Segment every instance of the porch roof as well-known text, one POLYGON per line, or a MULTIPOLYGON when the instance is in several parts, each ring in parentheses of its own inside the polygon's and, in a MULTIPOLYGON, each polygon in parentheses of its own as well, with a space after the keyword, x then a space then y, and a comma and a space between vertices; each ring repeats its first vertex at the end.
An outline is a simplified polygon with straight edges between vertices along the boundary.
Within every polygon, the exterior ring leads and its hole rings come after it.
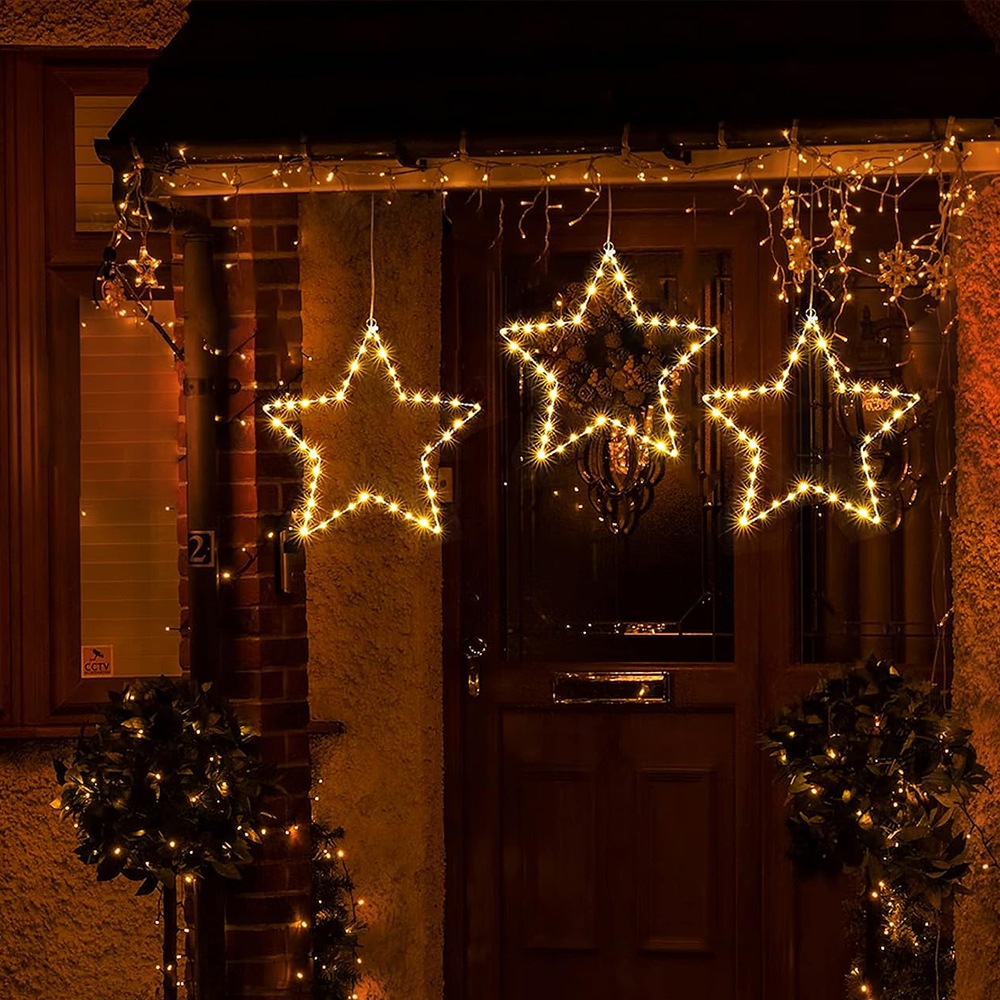
POLYGON ((322 156, 392 156, 405 163, 466 150, 472 155, 507 155, 620 149, 624 138, 633 149, 660 150, 679 156, 689 149, 770 145, 796 120, 800 139, 813 143, 909 141, 943 136, 950 116, 959 137, 989 136, 1000 110, 1000 59, 992 41, 959 0, 929 0, 684 2, 463 0, 459 2, 192 0, 188 21, 151 67, 148 84, 111 130, 112 147, 134 143, 148 161, 181 144, 205 159, 265 159, 280 153, 322 156))

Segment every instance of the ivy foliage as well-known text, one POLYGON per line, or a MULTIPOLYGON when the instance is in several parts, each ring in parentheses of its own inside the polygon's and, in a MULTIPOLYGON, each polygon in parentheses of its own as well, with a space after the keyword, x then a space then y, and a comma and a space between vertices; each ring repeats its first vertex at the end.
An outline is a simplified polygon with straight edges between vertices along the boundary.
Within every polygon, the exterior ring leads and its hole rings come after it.
POLYGON ((862 899, 847 907, 846 934, 854 945, 857 956, 846 978, 847 996, 851 1000, 952 1000, 955 974, 955 952, 950 936, 950 920, 939 921, 936 914, 918 906, 911 906, 891 895, 887 906, 883 895, 877 907, 868 899, 862 899))
POLYGON ((98 881, 108 881, 120 875, 140 883, 136 895, 151 893, 159 883, 171 885, 178 874, 203 875, 210 871, 227 878, 239 878, 239 867, 251 861, 251 844, 260 841, 261 795, 269 789, 251 729, 243 725, 210 684, 198 685, 188 680, 163 677, 126 684, 122 692, 111 692, 103 721, 92 734, 82 735, 70 760, 54 760, 55 774, 63 790, 51 804, 76 826, 80 842, 74 853, 85 863, 96 865, 98 881))
POLYGON ((312 872, 314 921, 313 932, 313 1000, 353 1000, 357 995, 357 987, 362 977, 359 955, 360 945, 358 936, 366 927, 359 919, 354 894, 354 884, 340 846, 344 836, 343 828, 330 829, 319 823, 312 823, 313 843, 312 872))
POLYGON ((965 836, 958 821, 966 812, 969 800, 989 777, 977 760, 969 730, 960 728, 945 708, 940 690, 930 683, 905 680, 891 663, 874 659, 824 680, 798 704, 786 710, 763 738, 764 745, 789 783, 789 823, 792 839, 791 854, 801 872, 835 874, 845 869, 861 872, 868 887, 884 883, 913 903, 938 911, 963 888, 963 879, 969 871, 965 836))

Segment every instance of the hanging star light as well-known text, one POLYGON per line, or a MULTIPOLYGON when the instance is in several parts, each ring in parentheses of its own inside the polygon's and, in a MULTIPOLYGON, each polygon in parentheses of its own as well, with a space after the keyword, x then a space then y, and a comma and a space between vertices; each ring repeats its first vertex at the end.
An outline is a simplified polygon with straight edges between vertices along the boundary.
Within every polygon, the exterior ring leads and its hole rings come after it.
POLYGON ((834 250, 844 257, 849 256, 852 251, 852 236, 856 229, 855 225, 850 223, 847 207, 842 207, 836 216, 831 216, 831 228, 834 241, 834 250))
POLYGON ((879 440, 903 428, 907 416, 920 400, 919 394, 875 381, 851 381, 849 370, 833 351, 829 337, 822 332, 817 315, 807 315, 802 331, 788 354, 787 361, 777 376, 756 386, 719 387, 703 395, 702 399, 711 420, 722 426, 735 441, 742 453, 739 507, 736 516, 738 526, 745 529, 763 523, 772 515, 793 504, 824 502, 831 507, 847 512, 862 522, 878 525, 883 523, 879 497, 879 485, 872 463, 872 450, 879 440), (844 491, 831 484, 804 477, 791 484, 787 491, 767 501, 762 496, 759 479, 766 458, 761 438, 739 424, 733 415, 740 405, 768 398, 784 397, 793 373, 811 357, 822 365, 835 395, 843 399, 852 397, 863 405, 867 399, 873 409, 884 410, 877 427, 863 434, 859 442, 856 474, 861 489, 854 492, 844 491))
POLYGON ((805 236, 797 225, 791 237, 785 237, 788 255, 789 269, 793 275, 797 284, 801 285, 812 268, 812 241, 805 236))
POLYGON ((329 528, 349 515, 373 508, 409 523, 418 530, 436 535, 442 535, 441 511, 433 465, 434 456, 446 445, 455 443, 459 433, 481 410, 481 404, 466 402, 456 397, 405 388, 388 346, 381 335, 377 321, 372 317, 368 321, 346 375, 338 386, 317 397, 284 398, 265 404, 264 410, 271 419, 272 428, 286 436, 307 461, 307 489, 302 505, 293 517, 298 535, 304 537, 329 528), (313 407, 342 406, 348 405, 352 380, 370 364, 381 367, 398 403, 427 408, 432 407, 447 412, 448 418, 435 439, 424 445, 419 459, 422 499, 411 503, 387 495, 374 484, 355 488, 341 506, 322 510, 320 502, 320 483, 323 470, 320 448, 305 439, 295 427, 303 412, 313 407))
POLYGON ((535 320, 513 322, 501 328, 500 334, 509 354, 532 375, 544 394, 545 406, 539 411, 532 446, 532 455, 539 463, 561 455, 578 443, 599 431, 618 432, 664 457, 677 458, 680 453, 676 420, 670 401, 677 376, 718 333, 719 329, 643 311, 613 244, 607 241, 582 297, 564 313, 535 320), (609 297, 619 302, 628 318, 642 331, 685 332, 695 337, 669 366, 656 360, 656 392, 652 401, 659 401, 665 427, 665 436, 639 416, 643 403, 606 410, 596 403, 587 409, 583 424, 561 431, 560 403, 566 399, 558 362, 547 360, 539 348, 539 338, 560 338, 565 334, 583 333, 585 337, 601 335, 602 331, 594 327, 591 304, 609 297))
POLYGON ((787 182, 783 186, 779 203, 782 219, 781 230, 794 230, 796 223, 796 198, 791 191, 787 182))
POLYGON ((163 262, 150 254, 145 243, 140 248, 137 258, 130 259, 126 262, 135 272, 134 282, 135 286, 141 288, 158 289, 162 287, 159 283, 155 272, 163 262))

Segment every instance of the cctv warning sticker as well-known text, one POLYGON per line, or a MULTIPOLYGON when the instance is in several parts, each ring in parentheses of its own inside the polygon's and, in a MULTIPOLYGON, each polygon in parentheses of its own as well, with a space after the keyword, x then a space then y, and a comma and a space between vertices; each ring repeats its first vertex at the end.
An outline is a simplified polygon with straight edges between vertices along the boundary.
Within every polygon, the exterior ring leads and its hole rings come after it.
POLYGON ((88 679, 114 676, 113 646, 105 645, 98 647, 90 645, 81 646, 81 678, 88 679))

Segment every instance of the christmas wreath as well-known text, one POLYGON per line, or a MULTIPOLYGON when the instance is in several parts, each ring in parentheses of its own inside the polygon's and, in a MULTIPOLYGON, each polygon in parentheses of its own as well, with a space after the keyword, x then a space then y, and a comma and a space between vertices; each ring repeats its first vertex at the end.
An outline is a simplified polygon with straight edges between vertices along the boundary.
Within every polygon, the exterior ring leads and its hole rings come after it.
MULTIPOLYGON (((566 391, 566 403, 578 411, 599 411, 627 421, 630 414, 659 402, 659 380, 666 365, 665 356, 649 342, 647 330, 637 324, 626 302, 595 297, 588 306, 588 322, 584 325, 568 323, 537 343, 539 354, 546 359, 566 391)), ((562 309, 566 302, 578 301, 585 293, 584 285, 573 284, 556 301, 557 310, 562 309)))
POLYGON ((960 827, 968 817, 967 802, 989 779, 970 741, 971 732, 959 726, 945 706, 941 691, 930 683, 907 680, 890 663, 873 659, 826 679, 796 705, 784 711, 762 740, 787 782, 792 857, 802 874, 853 872, 861 875, 860 903, 853 918, 860 954, 848 977, 855 997, 870 997, 875 989, 884 1000, 943 996, 939 985, 952 974, 952 952, 941 947, 955 895, 967 891, 963 881, 970 871, 965 832, 960 827))

